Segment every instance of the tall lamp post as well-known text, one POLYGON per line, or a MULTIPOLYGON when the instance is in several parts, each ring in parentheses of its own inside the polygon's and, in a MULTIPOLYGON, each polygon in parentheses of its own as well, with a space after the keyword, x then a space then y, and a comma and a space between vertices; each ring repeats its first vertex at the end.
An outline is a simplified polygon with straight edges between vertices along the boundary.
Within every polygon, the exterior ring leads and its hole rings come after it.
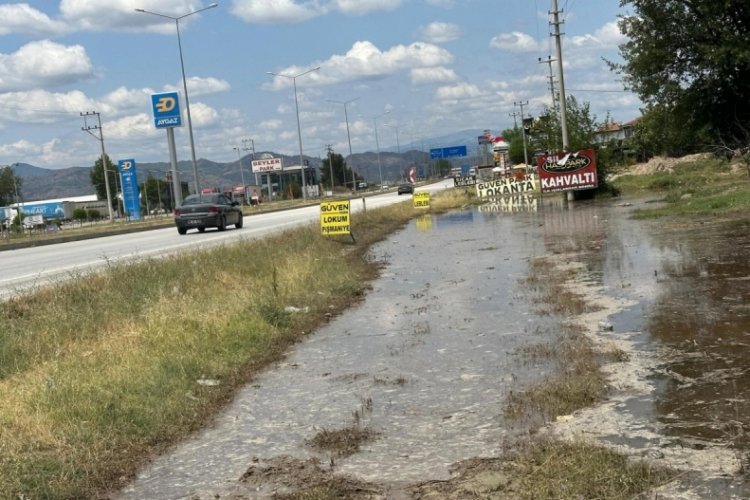
POLYGON ((282 77, 290 79, 293 81, 294 93, 298 134, 299 150, 299 157, 302 176, 302 186, 303 198, 306 202, 307 197, 305 171, 303 159, 303 154, 300 122, 298 101, 297 92, 296 79, 299 77, 320 69, 320 67, 316 67, 304 72, 294 75, 279 74, 271 72, 265 72, 268 74, 278 77, 282 77))
MULTIPOLYGON (((347 134, 349 150, 349 158, 351 159, 352 154, 352 150, 350 132, 349 126, 347 109, 347 105, 359 99, 359 97, 346 101, 338 101, 329 99, 328 101, 333 103, 342 104, 344 107, 347 134)), ((353 174, 352 185, 352 189, 355 189, 356 175, 353 174)), ((346 186, 346 179, 345 168, 344 171, 344 186, 346 186)))
POLYGON ((379 172, 380 184, 380 190, 384 189, 383 188, 383 182, 382 167, 380 153, 379 141, 378 136, 377 119, 391 112, 387 110, 385 113, 378 115, 374 116, 373 119, 375 133, 377 156, 378 168, 379 172))
POLYGON ((188 93, 180 35, 179 22, 182 19, 192 15, 218 6, 218 3, 213 3, 205 7, 180 16, 171 16, 164 14, 150 11, 140 8, 136 8, 135 11, 161 17, 172 20, 175 22, 177 36, 183 87, 187 117, 193 172, 195 180, 195 194, 200 193, 200 182, 195 151, 194 139, 188 93))

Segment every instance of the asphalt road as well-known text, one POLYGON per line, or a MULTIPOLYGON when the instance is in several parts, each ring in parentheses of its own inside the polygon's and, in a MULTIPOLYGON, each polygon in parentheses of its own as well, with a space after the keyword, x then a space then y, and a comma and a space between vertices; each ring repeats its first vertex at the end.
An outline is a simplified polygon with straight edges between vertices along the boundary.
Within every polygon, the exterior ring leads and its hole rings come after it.
MULTIPOLYGON (((181 237, 174 227, 36 247, 10 250, 0 252, 0 298, 7 299, 19 293, 52 281, 60 280, 94 271, 108 264, 169 255, 174 253, 215 246, 242 239, 253 239, 296 226, 317 222, 319 218, 318 204, 297 209, 246 216, 244 227, 239 230, 230 228, 223 232, 208 230, 204 233, 192 231, 181 237)), ((376 208, 407 200, 404 196, 399 196, 394 192, 365 197, 351 198, 351 210, 354 214, 364 208, 376 208)), ((417 188, 417 190, 436 191, 453 186, 451 179, 417 188)))

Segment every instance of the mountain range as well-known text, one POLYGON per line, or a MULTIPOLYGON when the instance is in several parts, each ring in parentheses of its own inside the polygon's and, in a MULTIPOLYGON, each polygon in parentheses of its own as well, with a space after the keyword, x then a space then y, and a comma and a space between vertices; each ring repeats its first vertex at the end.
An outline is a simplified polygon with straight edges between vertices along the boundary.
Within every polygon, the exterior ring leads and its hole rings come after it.
MULTIPOLYGON (((14 163, 13 167, 16 176, 22 178, 21 199, 26 202, 89 195, 96 193, 90 179, 90 171, 93 165, 86 167, 72 167, 55 169, 38 167, 24 163, 14 163)), ((400 152, 389 151, 357 153, 345 157, 346 165, 367 182, 378 185, 381 175, 384 182, 395 183, 404 179, 410 165, 424 166, 429 163, 430 155, 426 145, 415 149, 416 144, 409 144, 410 149, 400 152)), ((246 184, 254 184, 255 177, 251 170, 252 154, 241 157, 242 173, 238 161, 223 163, 200 158, 197 164, 202 186, 225 188, 242 183, 243 175, 246 184)), ((477 137, 483 131, 466 131, 430 139, 426 144, 442 147, 466 145, 471 152, 476 151, 477 137)), ((136 163, 139 183, 149 176, 163 179, 170 166, 168 162, 136 163)), ((257 151, 254 158, 267 154, 281 159, 285 166, 299 164, 299 156, 290 156, 267 152, 257 151)), ((183 181, 192 181, 193 167, 191 161, 178 161, 178 167, 183 181)), ((319 169, 323 158, 304 155, 310 166, 319 169)), ((463 163, 471 162, 475 159, 463 157, 454 160, 463 163)), ((402 149, 398 146, 390 149, 402 149)))

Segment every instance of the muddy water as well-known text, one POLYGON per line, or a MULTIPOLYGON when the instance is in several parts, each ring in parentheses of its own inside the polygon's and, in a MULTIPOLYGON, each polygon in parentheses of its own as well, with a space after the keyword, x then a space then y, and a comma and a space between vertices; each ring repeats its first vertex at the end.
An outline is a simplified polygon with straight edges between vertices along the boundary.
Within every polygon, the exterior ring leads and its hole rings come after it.
POLYGON ((633 455, 657 459, 686 471, 683 482, 671 491, 672 497, 712 498, 746 494, 737 472, 747 448, 747 389, 749 254, 747 227, 710 225, 697 228, 630 221, 631 206, 587 204, 566 207, 524 199, 442 215, 421 217, 372 251, 373 257, 386 263, 385 271, 361 306, 346 312, 293 349, 284 362, 267 371, 242 392, 212 427, 145 468, 119 498, 207 498, 236 491, 238 480, 250 466, 282 456, 318 458, 342 473, 393 487, 430 479, 448 479, 450 464, 470 457, 498 455, 517 429, 501 418, 506 394, 544 376, 548 367, 526 363, 515 354, 520 347, 549 340, 556 318, 538 314, 538 305, 530 304, 520 285, 530 259, 545 256, 581 266, 582 286, 592 301, 610 301, 603 318, 583 318, 595 324, 605 320, 613 326, 596 334, 632 352, 630 362, 613 370, 614 390, 610 401, 562 423, 559 432, 594 437, 633 455), (377 437, 348 458, 333 457, 314 451, 308 443, 318 431, 346 428, 356 423, 377 433, 377 437))

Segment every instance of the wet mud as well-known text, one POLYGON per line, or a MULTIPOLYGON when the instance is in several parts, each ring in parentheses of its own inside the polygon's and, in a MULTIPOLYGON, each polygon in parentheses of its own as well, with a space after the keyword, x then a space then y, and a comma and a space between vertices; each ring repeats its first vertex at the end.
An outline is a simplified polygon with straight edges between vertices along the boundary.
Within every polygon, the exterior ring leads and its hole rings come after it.
POLYGON ((644 457, 682 471, 677 480, 658 491, 661 498, 744 498, 750 495, 742 473, 747 456, 748 327, 750 276, 747 222, 687 224, 632 221, 630 203, 589 203, 566 206, 525 198, 434 216, 424 215, 372 250, 372 258, 384 262, 384 271, 361 306, 349 310, 293 348, 285 360, 269 369, 241 392, 212 426, 148 465, 131 485, 112 498, 271 498, 323 484, 350 492, 348 498, 415 498, 414 485, 421 483, 449 484, 458 463, 482 463, 481 458, 502 456, 506 446, 529 430, 521 423, 504 421, 503 408, 508 394, 544 377, 551 368, 542 362, 530 363, 517 354, 525 347, 553 340, 557 320, 530 301, 521 284, 533 259, 544 258, 575 270, 578 278, 569 285, 599 307, 577 319, 596 343, 615 344, 629 354, 629 360, 604 368, 613 391, 605 403, 557 419, 542 431, 561 438, 594 439, 635 457, 644 457), (313 445, 317 436, 349 429, 366 436, 346 453, 313 445))

